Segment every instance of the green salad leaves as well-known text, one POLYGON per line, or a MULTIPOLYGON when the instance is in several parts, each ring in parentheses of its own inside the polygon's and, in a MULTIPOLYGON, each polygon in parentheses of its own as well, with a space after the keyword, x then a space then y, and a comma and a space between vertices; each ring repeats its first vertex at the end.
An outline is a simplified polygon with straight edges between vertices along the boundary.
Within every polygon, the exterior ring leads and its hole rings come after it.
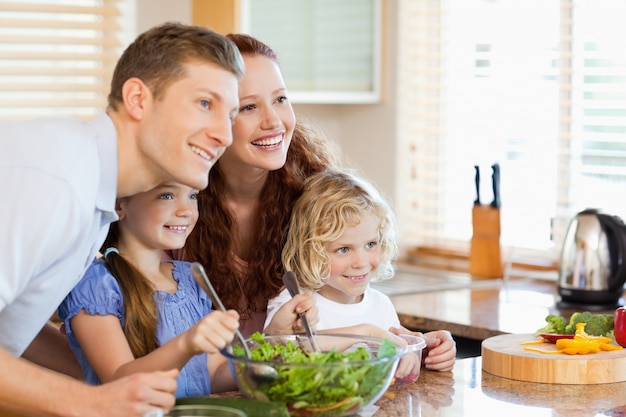
MULTIPOLYGON (((327 352, 305 352, 297 344, 290 340, 286 343, 273 344, 266 341, 263 334, 257 332, 250 337, 259 344, 251 350, 253 360, 285 363, 274 367, 280 375, 275 381, 260 385, 254 389, 262 392, 270 400, 287 404, 292 415, 304 416, 319 413, 326 415, 343 415, 350 411, 356 411, 370 402, 387 383, 395 360, 384 360, 373 363, 363 363, 374 359, 366 346, 359 346, 343 353, 334 349, 327 352), (319 364, 323 366, 289 366, 294 363, 309 364, 319 364)), ((393 357, 397 353, 395 345, 388 339, 384 339, 378 349, 377 358, 393 357)), ((243 357, 245 355, 242 347, 236 344, 233 348, 233 355, 243 357)))

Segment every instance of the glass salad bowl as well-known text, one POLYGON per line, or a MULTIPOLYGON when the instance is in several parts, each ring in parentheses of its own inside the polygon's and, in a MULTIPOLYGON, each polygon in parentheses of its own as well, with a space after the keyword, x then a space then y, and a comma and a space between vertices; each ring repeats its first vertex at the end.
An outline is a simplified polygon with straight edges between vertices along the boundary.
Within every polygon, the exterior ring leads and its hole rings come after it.
POLYGON ((319 334, 314 337, 322 352, 314 352, 306 336, 301 335, 267 336, 257 333, 245 342, 252 354, 252 359, 246 358, 241 342, 236 342, 222 351, 228 359, 238 387, 247 398, 284 403, 287 407, 291 416, 352 416, 380 398, 392 382, 400 359, 410 351, 406 347, 394 344, 390 339, 344 334, 319 334), (269 367, 277 372, 259 372, 269 367))

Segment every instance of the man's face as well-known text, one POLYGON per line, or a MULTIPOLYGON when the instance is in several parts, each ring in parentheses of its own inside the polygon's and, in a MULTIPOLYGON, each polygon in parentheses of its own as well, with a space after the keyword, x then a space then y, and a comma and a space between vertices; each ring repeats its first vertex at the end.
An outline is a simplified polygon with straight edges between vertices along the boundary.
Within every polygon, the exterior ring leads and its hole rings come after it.
POLYGON ((141 151, 153 166, 158 182, 174 181, 196 189, 204 189, 208 184, 209 171, 224 151, 232 142, 232 121, 238 110, 238 81, 235 75, 213 64, 196 62, 185 64, 186 70, 185 76, 169 85, 160 99, 148 101, 144 114, 140 146, 141 151))

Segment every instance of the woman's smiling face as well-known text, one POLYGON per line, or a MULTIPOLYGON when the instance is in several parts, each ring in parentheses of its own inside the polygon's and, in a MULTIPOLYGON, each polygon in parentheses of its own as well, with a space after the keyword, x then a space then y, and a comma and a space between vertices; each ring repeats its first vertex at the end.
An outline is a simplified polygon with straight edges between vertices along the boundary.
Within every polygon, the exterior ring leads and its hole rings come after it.
POLYGON ((281 168, 285 163, 288 149, 291 142, 295 124, 295 115, 292 107, 287 97, 287 92, 283 78, 277 63, 264 55, 244 55, 246 70, 245 75, 239 86, 239 112, 234 121, 233 130, 233 144, 229 147, 221 158, 220 164, 229 165, 244 165, 264 169, 269 171, 281 168))

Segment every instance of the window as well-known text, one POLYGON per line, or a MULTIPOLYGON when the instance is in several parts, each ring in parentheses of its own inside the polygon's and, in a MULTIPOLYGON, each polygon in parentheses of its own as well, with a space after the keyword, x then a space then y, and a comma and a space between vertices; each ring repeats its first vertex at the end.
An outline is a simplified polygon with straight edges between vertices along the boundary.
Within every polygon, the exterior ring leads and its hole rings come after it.
POLYGON ((0 1, 0 118, 5 119, 40 116, 54 114, 90 118, 104 109, 109 88, 109 81, 119 54, 121 28, 118 21, 119 12, 116 4, 119 0, 33 0, 29 1, 0 1))
POLYGON ((301 103, 372 103, 380 100, 380 50, 381 0, 299 0, 248 0, 242 2, 242 30, 272 46, 280 58, 285 81, 289 88, 291 101, 301 103))
POLYGON ((505 252, 558 259, 561 243, 570 220, 578 211, 593 207, 626 219, 626 82, 626 27, 623 23, 626 5, 622 0, 400 0, 399 5, 399 58, 399 99, 400 152, 411 155, 399 167, 401 177, 408 178, 408 192, 402 192, 399 215, 408 245, 444 247, 468 250, 471 236, 471 208, 476 195, 474 183, 474 165, 480 165, 482 180, 480 192, 483 205, 491 201, 490 165, 497 161, 501 167, 501 241, 505 252))

